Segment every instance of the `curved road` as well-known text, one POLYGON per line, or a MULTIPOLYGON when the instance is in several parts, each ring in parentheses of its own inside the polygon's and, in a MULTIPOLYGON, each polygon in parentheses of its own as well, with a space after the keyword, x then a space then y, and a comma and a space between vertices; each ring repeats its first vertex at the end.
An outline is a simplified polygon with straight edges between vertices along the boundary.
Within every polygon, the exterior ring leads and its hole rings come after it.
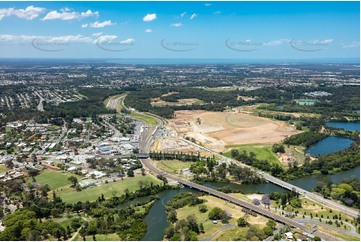
POLYGON ((184 141, 190 144, 206 151, 227 161, 228 163, 233 162, 239 165, 250 168, 258 174, 269 182, 289 190, 294 190, 300 194, 304 195, 312 200, 316 201, 324 205, 342 212, 352 217, 356 218, 360 215, 360 211, 346 206, 334 201, 327 199, 323 198, 323 197, 308 191, 286 182, 279 179, 267 173, 257 170, 253 167, 246 165, 241 162, 231 158, 229 158, 207 148, 194 143, 188 140, 181 138, 184 141))
MULTIPOLYGON (((149 159, 141 159, 143 165, 156 175, 160 174, 167 178, 178 182, 186 186, 206 192, 212 195, 228 201, 274 220, 309 233, 311 233, 325 240, 335 241, 340 239, 320 231, 316 231, 307 226, 285 217, 271 212, 268 210, 263 208, 230 196, 229 195, 207 187, 188 181, 159 169, 149 162, 149 159)), ((337 209, 349 215, 356 217, 359 215, 359 211, 352 209, 332 201, 323 198, 317 195, 283 181, 268 174, 256 170, 252 167, 249 167, 270 182, 290 190, 295 190, 300 193, 305 195, 312 199, 321 203, 337 209)), ((155 115, 151 115, 142 113, 142 115, 150 116, 158 121, 158 124, 153 130, 151 126, 140 135, 142 136, 141 143, 141 152, 148 153, 156 135, 158 128, 164 126, 164 120, 163 120, 155 115)), ((227 161, 235 162, 241 165, 246 166, 240 162, 226 157, 218 153, 201 146, 198 147, 215 155, 220 156, 227 161)), ((185 141, 194 145, 194 143, 183 139, 185 141)), ((124 107, 124 98, 121 102, 124 107)))
POLYGON ((341 240, 333 236, 323 233, 319 231, 315 231, 307 226, 297 222, 295 220, 287 218, 283 216, 273 213, 267 209, 260 207, 248 202, 238 199, 227 194, 207 187, 202 185, 185 180, 178 177, 169 173, 159 169, 152 164, 149 159, 141 159, 143 166, 147 168, 150 172, 156 175, 161 175, 167 178, 175 181, 188 187, 202 191, 214 196, 220 198, 229 202, 235 204, 264 216, 270 218, 283 224, 286 224, 290 226, 301 230, 305 232, 313 234, 325 240, 336 241, 341 240))
POLYGON ((325 227, 326 227, 331 230, 334 230, 341 233, 346 234, 350 236, 357 237, 359 237, 359 234, 357 234, 355 228, 353 227, 354 228, 350 231, 347 231, 343 229, 327 224, 314 220, 298 218, 294 218, 294 220, 300 223, 305 224, 312 224, 319 225, 325 227))

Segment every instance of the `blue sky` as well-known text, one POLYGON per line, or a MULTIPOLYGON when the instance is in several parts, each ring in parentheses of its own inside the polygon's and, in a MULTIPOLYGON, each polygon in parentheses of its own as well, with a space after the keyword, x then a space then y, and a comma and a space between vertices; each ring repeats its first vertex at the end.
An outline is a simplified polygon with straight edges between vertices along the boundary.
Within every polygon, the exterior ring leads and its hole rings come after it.
POLYGON ((261 59, 349 58, 359 58, 360 14, 359 2, 105 2, 0 2, 0 58, 18 58, 22 57, 33 58, 183 58, 261 59))

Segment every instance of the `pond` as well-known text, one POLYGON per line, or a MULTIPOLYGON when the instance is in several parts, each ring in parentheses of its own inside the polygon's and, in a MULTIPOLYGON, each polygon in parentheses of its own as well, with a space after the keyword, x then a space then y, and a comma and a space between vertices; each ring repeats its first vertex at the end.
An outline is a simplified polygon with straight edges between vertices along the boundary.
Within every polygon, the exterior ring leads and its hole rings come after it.
POLYGON ((347 138, 335 136, 329 136, 319 141, 308 148, 307 148, 305 152, 310 154, 310 155, 315 157, 332 153, 349 148, 353 141, 354 140, 347 138))
POLYGON ((360 132, 360 122, 327 122, 326 125, 330 127, 338 128, 351 131, 356 131, 360 132))

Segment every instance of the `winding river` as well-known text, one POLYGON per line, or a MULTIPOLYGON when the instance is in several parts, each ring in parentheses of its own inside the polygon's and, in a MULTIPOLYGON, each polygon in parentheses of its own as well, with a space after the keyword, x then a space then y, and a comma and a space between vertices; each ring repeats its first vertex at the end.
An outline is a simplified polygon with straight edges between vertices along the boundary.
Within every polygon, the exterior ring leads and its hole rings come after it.
MULTIPOLYGON (((158 194, 159 199, 156 200, 145 219, 146 224, 147 222, 147 232, 141 241, 162 241, 164 231, 168 224, 164 207, 166 203, 172 199, 178 193, 187 191, 197 192, 188 188, 183 188, 181 189, 164 191, 158 194)), ((318 181, 326 177, 330 177, 333 183, 339 183, 345 178, 349 178, 353 176, 360 179, 360 166, 359 166, 347 171, 343 171, 332 175, 313 175, 289 181, 288 182, 306 190, 312 191, 318 181)), ((340 137, 328 137, 318 142, 306 151, 312 155, 328 154, 347 148, 351 145, 352 141, 351 139, 340 137)), ((245 193, 261 193, 282 192, 287 191, 284 189, 271 183, 252 185, 243 185, 224 183, 207 183, 203 185, 214 188, 225 186, 228 186, 232 188, 239 189, 245 193)), ((360 131, 360 122, 328 122, 326 125, 347 130, 360 131)), ((148 198, 141 198, 137 201, 140 201, 148 198)))

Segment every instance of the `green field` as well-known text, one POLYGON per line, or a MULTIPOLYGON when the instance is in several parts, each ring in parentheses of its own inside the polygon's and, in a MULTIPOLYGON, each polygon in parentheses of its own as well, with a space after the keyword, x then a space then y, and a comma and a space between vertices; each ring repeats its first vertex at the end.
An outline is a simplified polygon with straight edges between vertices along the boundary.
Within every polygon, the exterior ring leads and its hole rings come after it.
POLYGON ((64 202, 71 203, 75 203, 79 201, 85 202, 86 201, 95 201, 102 193, 105 198, 109 198, 115 195, 118 196, 122 194, 127 188, 131 192, 137 190, 139 187, 139 181, 147 182, 151 182, 155 183, 160 184, 161 182, 155 178, 150 176, 137 176, 139 177, 130 178, 122 180, 115 182, 109 182, 108 184, 104 184, 88 188, 81 191, 76 191, 75 189, 66 187, 57 193, 62 199, 64 202))
POLYGON ((184 162, 176 160, 160 160, 162 161, 157 161, 157 165, 159 168, 168 172, 174 173, 178 173, 183 169, 188 168, 193 164, 196 162, 184 162))
POLYGON ((298 105, 311 105, 311 106, 315 104, 316 100, 314 99, 297 99, 295 100, 298 105))
POLYGON ((36 178, 36 182, 43 185, 48 184, 50 188, 50 189, 54 190, 60 188, 60 187, 69 186, 71 185, 71 182, 67 179, 71 176, 74 176, 78 178, 78 180, 80 180, 80 176, 70 173, 64 173, 60 171, 56 171, 46 169, 41 172, 42 173, 34 178, 36 178))
MULTIPOLYGON (((115 233, 111 234, 99 234, 95 235, 96 242, 97 241, 119 241, 119 236, 115 233)), ((75 237, 74 241, 83 241, 83 238, 79 235, 75 237)), ((93 236, 86 236, 86 241, 94 241, 93 238, 93 236)))
POLYGON ((132 113, 130 116, 135 119, 139 119, 144 121, 151 125, 156 125, 158 124, 157 120, 149 116, 144 115, 137 113, 132 113))
POLYGON ((1 164, 0 167, 0 173, 3 173, 9 170, 6 166, 1 164))
POLYGON ((244 150, 249 154, 250 152, 254 152, 256 156, 257 159, 270 161, 270 162, 283 166, 283 164, 279 161, 277 157, 272 151, 272 146, 270 145, 240 145, 236 146, 227 146, 230 150, 224 153, 225 156, 230 157, 231 157, 231 149, 238 149, 240 153, 244 151, 244 150))

